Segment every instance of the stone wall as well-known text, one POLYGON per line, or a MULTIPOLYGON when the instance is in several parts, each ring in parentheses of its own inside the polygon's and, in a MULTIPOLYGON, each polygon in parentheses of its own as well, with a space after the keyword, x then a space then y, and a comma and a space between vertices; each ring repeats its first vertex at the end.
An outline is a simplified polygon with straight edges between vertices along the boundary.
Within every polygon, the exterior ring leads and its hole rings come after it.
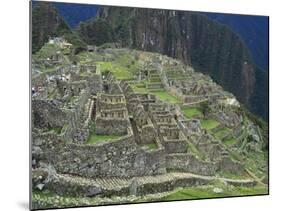
POLYGON ((138 183, 138 180, 133 181, 131 184, 130 189, 130 193, 134 195, 141 196, 149 194, 152 194, 164 192, 171 191, 178 187, 189 187, 203 185, 209 183, 209 180, 202 177, 203 178, 195 177, 181 177, 183 178, 178 177, 174 177, 170 176, 172 177, 166 179, 166 180, 161 181, 161 180, 157 181, 153 181, 144 183, 138 183))
POLYGON ((140 129, 139 133, 140 139, 140 143, 138 144, 149 144, 154 142, 156 137, 157 136, 156 131, 152 124, 148 124, 144 126, 140 129))
POLYGON ((206 98, 205 96, 197 95, 184 95, 184 103, 190 103, 199 102, 206 99, 206 98))
POLYGON ((123 94, 121 87, 119 86, 118 82, 111 82, 108 87, 109 87, 108 89, 108 93, 113 94, 115 94, 120 95, 118 94, 123 94))
POLYGON ((71 91, 72 95, 77 96, 79 96, 82 90, 84 90, 88 88, 87 85, 87 81, 85 80, 78 80, 80 81, 75 81, 67 83, 66 84, 65 86, 71 91))
POLYGON ((139 149, 133 162, 134 175, 136 176, 153 175, 163 174, 166 173, 166 167, 165 152, 162 148, 150 151, 144 151, 140 149, 139 149))
POLYGON ((95 94, 96 95, 98 93, 102 92, 103 87, 103 83, 100 75, 96 74, 95 75, 91 75, 93 76, 87 78, 86 81, 87 79, 88 84, 91 94, 95 94))
POLYGON ((210 162, 198 160, 197 158, 190 154, 171 154, 166 156, 166 165, 168 170, 177 171, 187 172, 204 175, 213 175, 217 172, 220 171, 230 173, 241 173, 245 170, 243 164, 237 161, 233 161, 229 156, 221 156, 221 158, 215 162, 210 162))
POLYGON ((185 140, 173 139, 175 140, 171 139, 169 140, 164 138, 164 140, 162 144, 164 147, 166 151, 166 153, 170 154, 171 153, 186 153, 187 151, 187 141, 185 140))
POLYGON ((128 119, 124 119, 118 118, 120 119, 114 118, 101 118, 97 117, 95 122, 96 124, 95 126, 96 134, 107 135, 126 135, 127 133, 128 128, 130 125, 130 123, 128 119))
POLYGON ((97 106, 102 109, 115 109, 122 108, 126 107, 126 103, 125 102, 113 103, 105 102, 98 100, 97 102, 97 106))
POLYGON ((48 167, 44 168, 38 169, 32 171, 32 186, 33 190, 39 189, 40 190, 44 188, 44 190, 48 190, 59 195, 65 196, 64 195, 80 197, 89 197, 101 194, 102 190, 100 186, 94 183, 89 180, 82 178, 73 177, 61 175, 56 173, 54 169, 48 169, 48 167))
POLYGON ((198 143, 197 147, 199 151, 203 153, 207 157, 211 160, 216 160, 221 157, 221 153, 223 150, 219 145, 219 144, 207 142, 203 143, 198 143))
POLYGON ((212 118, 218 121, 222 124, 226 126, 226 127, 233 128, 239 127, 240 124, 241 126, 242 121, 242 117, 238 115, 233 111, 229 109, 224 109, 223 111, 221 110, 217 110, 214 112, 212 112, 209 114, 208 115, 209 118, 212 118))
POLYGON ((214 175, 216 172, 218 168, 216 164, 216 163, 211 162, 207 162, 199 160, 197 158, 190 154, 171 154, 166 156, 166 163, 167 169, 174 171, 178 171, 187 172, 204 175, 214 175))
POLYGON ((84 141, 88 138, 89 134, 89 128, 85 126, 85 122, 88 117, 89 113, 88 113, 91 109, 90 105, 91 106, 93 106, 91 103, 89 90, 85 89, 86 90, 82 90, 81 94, 80 94, 76 103, 73 108, 66 108, 64 109, 67 114, 68 124, 72 131, 74 136, 74 139, 80 141, 84 141))
POLYGON ((53 165, 58 173, 78 175, 84 177, 112 177, 116 176, 125 177, 141 176, 146 175, 154 175, 161 174, 166 172, 165 163, 165 153, 163 149, 159 149, 151 151, 147 151, 140 148, 135 142, 133 136, 127 136, 123 137, 118 140, 110 142, 106 142, 93 145, 69 143, 62 142, 51 136, 43 138, 34 136, 34 144, 37 148, 38 154, 35 159, 39 162, 39 161, 53 165))
POLYGON ((61 127, 68 122, 67 115, 65 112, 53 105, 49 102, 41 100, 32 100, 32 106, 33 122, 35 127, 44 128, 52 128, 61 127))
POLYGON ((244 165, 238 161, 236 161, 232 160, 229 156, 223 156, 219 162, 218 163, 218 167, 220 171, 227 172, 231 173, 236 174, 242 173, 244 170, 244 165))

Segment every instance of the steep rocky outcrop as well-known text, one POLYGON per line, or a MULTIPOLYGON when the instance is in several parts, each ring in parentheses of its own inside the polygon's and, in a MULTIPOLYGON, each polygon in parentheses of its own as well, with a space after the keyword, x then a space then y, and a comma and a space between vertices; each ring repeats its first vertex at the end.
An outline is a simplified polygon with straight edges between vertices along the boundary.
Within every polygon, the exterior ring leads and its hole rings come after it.
POLYGON ((85 48, 86 44, 81 41, 78 36, 73 33, 69 27, 65 22, 60 16, 55 8, 50 3, 44 2, 35 2, 32 8, 32 53, 35 53, 37 51, 48 41, 49 37, 63 36, 70 42, 72 43, 77 50, 85 48))
POLYGON ((226 25, 230 27, 234 32, 238 33, 245 42, 245 43, 250 50, 254 61, 259 67, 268 72, 269 59, 268 58, 269 51, 268 53, 269 45, 268 41, 269 39, 269 34, 268 30, 269 24, 269 17, 264 16, 242 15, 233 14, 229 15, 230 14, 216 13, 202 13, 213 20, 226 25))
POLYGON ((260 73, 261 70, 256 67, 246 46, 237 34, 233 32, 226 26, 211 20, 207 17, 198 13, 178 11, 134 8, 108 7, 101 7, 96 18, 80 24, 77 31, 86 43, 99 45, 108 42, 119 42, 122 46, 149 51, 158 52, 172 57, 180 59, 186 63, 192 65, 196 70, 210 75, 213 79, 227 90, 231 92, 254 113, 267 119, 268 115, 268 106, 267 73, 260 73), (101 33, 105 35, 99 39, 97 35, 101 33), (106 26, 106 30, 100 27, 101 23, 106 26))

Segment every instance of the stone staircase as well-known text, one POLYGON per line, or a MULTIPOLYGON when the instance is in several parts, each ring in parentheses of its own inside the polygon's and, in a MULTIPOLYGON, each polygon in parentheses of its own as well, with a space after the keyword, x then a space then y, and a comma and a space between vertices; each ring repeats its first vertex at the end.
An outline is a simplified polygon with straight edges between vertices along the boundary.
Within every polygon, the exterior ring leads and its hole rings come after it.
POLYGON ((130 178, 122 178, 116 177, 113 177, 109 178, 96 178, 92 180, 94 181, 102 187, 107 190, 119 189, 120 188, 128 187, 129 183, 130 185, 130 178))
POLYGON ((89 127, 90 122, 92 118, 93 111, 94 105, 94 100, 92 100, 90 99, 87 106, 87 116, 83 126, 83 128, 85 128, 89 127))

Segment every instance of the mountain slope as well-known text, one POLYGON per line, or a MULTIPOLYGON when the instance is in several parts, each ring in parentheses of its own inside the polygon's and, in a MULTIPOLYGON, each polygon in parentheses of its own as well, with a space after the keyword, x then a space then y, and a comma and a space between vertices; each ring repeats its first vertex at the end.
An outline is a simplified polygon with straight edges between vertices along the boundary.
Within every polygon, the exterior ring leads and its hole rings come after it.
POLYGON ((85 48, 86 45, 73 33, 69 27, 65 22, 59 15, 56 9, 50 3, 42 2, 37 2, 33 5, 32 12, 32 53, 35 53, 37 51, 48 41, 49 37, 62 36, 66 38, 69 41, 74 44, 74 46, 77 50, 85 48))
POLYGON ((215 13, 203 13, 208 17, 212 19, 228 26, 234 31, 239 34, 244 41, 247 46, 251 51, 252 56, 256 64, 264 70, 268 72, 268 41, 269 37, 268 30, 269 21, 268 17, 262 16, 240 15, 234 15, 215 13))
POLYGON ((193 12, 132 8, 110 7, 101 7, 96 18, 80 24, 77 31, 86 43, 99 45, 108 42, 119 42, 122 46, 160 53, 176 58, 180 59, 186 63, 192 65, 196 70, 210 75, 213 79, 227 90, 235 94, 238 99, 247 106, 250 110, 266 119, 268 115, 267 90, 267 82, 265 74, 258 73, 259 70, 252 60, 248 49, 238 35, 231 31, 228 27, 211 20, 207 17, 193 12), (111 39, 98 39, 96 35, 103 31, 97 26, 99 21, 108 27, 105 34, 111 39), (256 102, 260 102, 257 106, 256 102))
MULTIPOLYGON (((256 64, 264 70, 267 71, 268 69, 268 24, 268 17, 264 16, 241 15, 233 14, 214 13, 200 12, 200 14, 204 14, 209 18, 218 22, 226 25, 239 35, 243 40, 247 46, 250 50, 253 58, 256 64)), ((96 12, 97 12, 100 6, 99 5, 79 4, 64 3, 58 2, 53 2, 54 7, 58 10, 60 14, 68 24, 71 28, 75 28, 82 21, 86 21, 91 18, 96 16, 96 12)))

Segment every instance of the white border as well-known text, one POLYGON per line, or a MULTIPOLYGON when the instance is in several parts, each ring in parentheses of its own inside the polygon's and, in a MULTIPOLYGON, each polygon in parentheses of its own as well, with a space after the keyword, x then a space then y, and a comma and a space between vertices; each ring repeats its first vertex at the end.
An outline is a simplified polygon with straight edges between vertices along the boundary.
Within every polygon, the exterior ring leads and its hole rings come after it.
MULTIPOLYGON (((29 122, 29 57, 28 53, 29 45, 29 4, 28 0, 6 0, 1 3, 1 43, 0 48, 1 58, 1 69, 0 84, 1 88, 0 117, 1 121, 0 156, 1 167, 0 180, 0 198, 1 202, 0 207, 1 210, 28 210, 29 177, 28 173, 29 163, 29 122)), ((246 210, 275 210, 276 207, 280 207, 279 198, 280 200, 280 164, 279 164, 281 145, 280 134, 278 133, 280 125, 280 84, 281 79, 280 56, 280 41, 281 37, 280 30, 280 8, 276 0, 175 0, 169 1, 155 0, 68 0, 66 2, 72 2, 96 4, 130 6, 173 9, 235 13, 266 15, 270 15, 270 151, 271 155, 270 170, 270 196, 264 196, 237 198, 201 200, 180 202, 158 203, 135 205, 125 205, 88 208, 68 209, 69 210, 109 210, 122 211, 151 209, 172 210, 215 210, 219 211, 246 210)))

